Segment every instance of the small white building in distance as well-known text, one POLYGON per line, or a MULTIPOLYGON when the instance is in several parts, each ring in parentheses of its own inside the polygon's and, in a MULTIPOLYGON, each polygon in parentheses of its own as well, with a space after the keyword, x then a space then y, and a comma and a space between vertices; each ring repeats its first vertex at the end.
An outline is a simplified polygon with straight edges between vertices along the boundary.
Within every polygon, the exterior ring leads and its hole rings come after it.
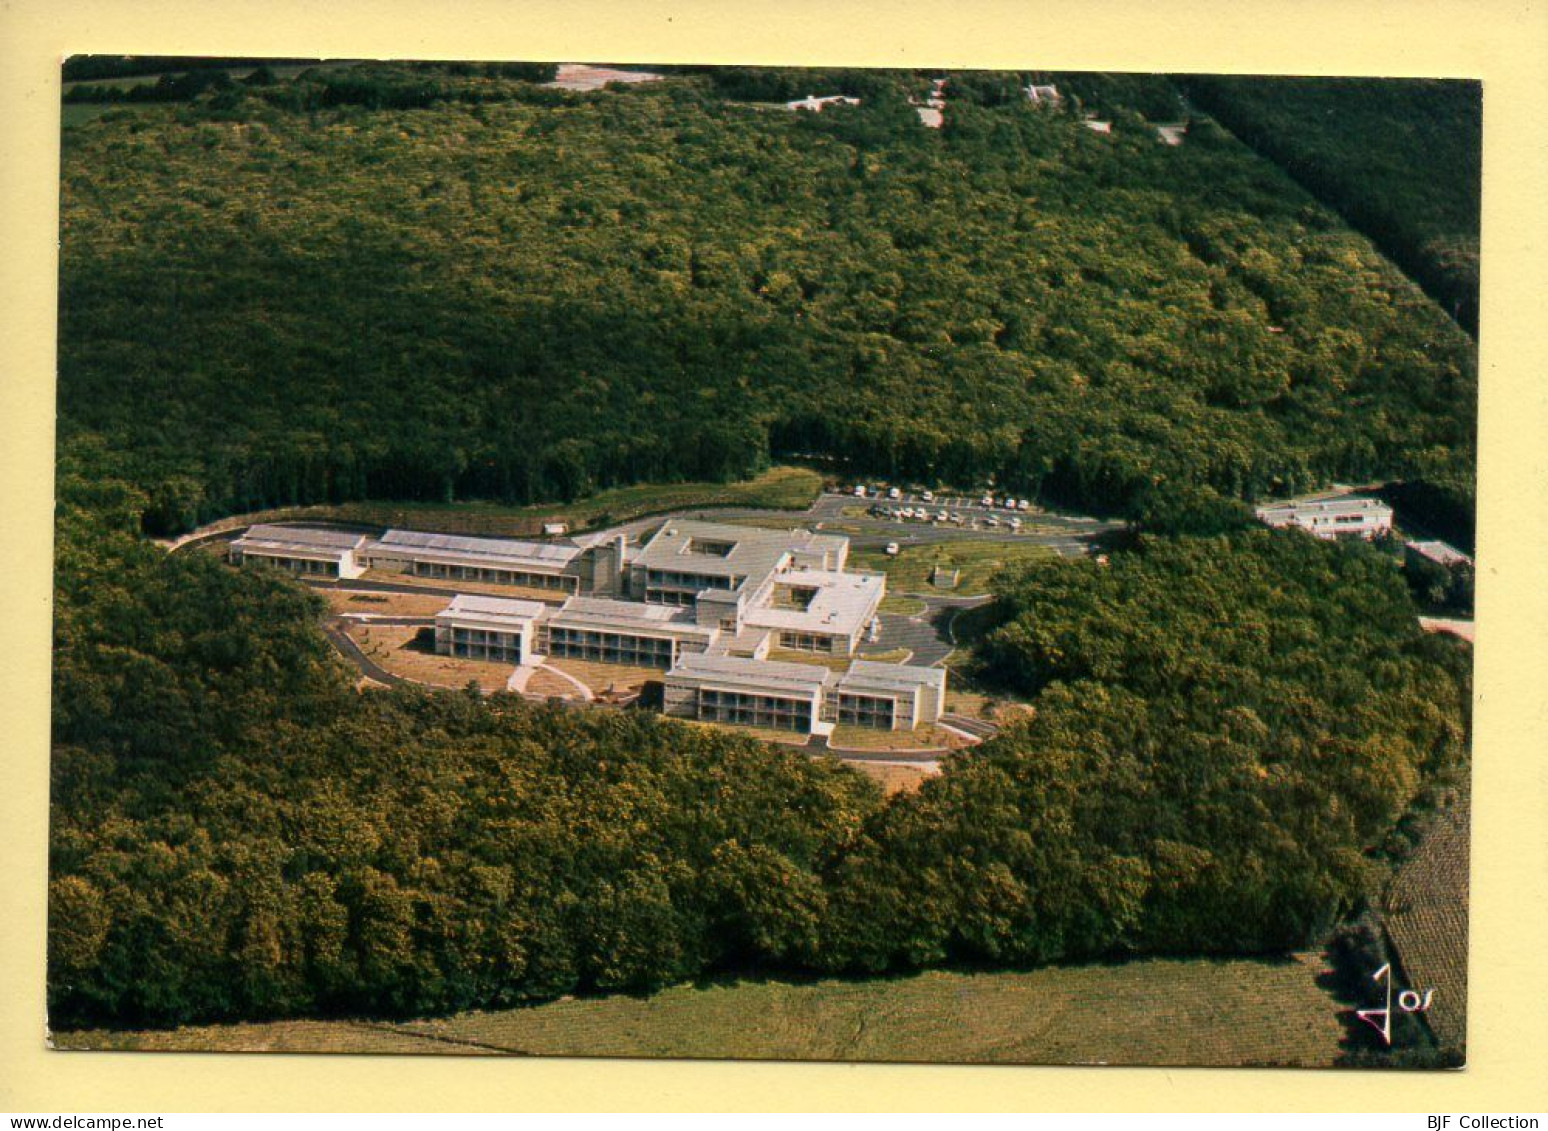
POLYGON ((860 105, 860 99, 842 95, 817 96, 809 95, 805 99, 790 101, 785 104, 787 109, 820 112, 827 106, 839 104, 848 105, 860 105))
POLYGON ((1032 84, 1024 88, 1029 101, 1036 105, 1046 105, 1056 107, 1062 104, 1062 97, 1054 84, 1040 85, 1032 84))
POLYGON ((259 524, 250 527, 228 547, 228 558, 235 565, 267 563, 304 576, 350 579, 359 578, 365 571, 365 565, 357 560, 357 554, 368 540, 367 535, 347 530, 303 526, 259 524))
POLYGON ((1299 502, 1294 501, 1257 507, 1256 516, 1267 525, 1278 528, 1297 527, 1323 539, 1350 536, 1371 539, 1390 532, 1392 526, 1393 510, 1378 499, 1356 496, 1299 502))

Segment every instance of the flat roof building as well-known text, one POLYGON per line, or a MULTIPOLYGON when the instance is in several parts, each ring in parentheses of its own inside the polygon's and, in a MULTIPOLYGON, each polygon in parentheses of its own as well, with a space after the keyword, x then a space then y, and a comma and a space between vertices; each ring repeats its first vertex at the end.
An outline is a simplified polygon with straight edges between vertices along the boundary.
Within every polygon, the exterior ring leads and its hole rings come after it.
POLYGON ((1377 499, 1357 496, 1344 496, 1339 498, 1271 504, 1256 508, 1257 517, 1269 526, 1279 528, 1298 527, 1324 540, 1344 536, 1356 536, 1369 539, 1391 531, 1393 514, 1392 508, 1377 499))
POLYGON ((537 620, 549 607, 539 602, 466 594, 456 596, 435 618, 435 644, 437 653, 472 659, 519 664, 525 662, 535 654, 535 628, 537 620))
POLYGON ((1470 556, 1443 541, 1437 540, 1424 540, 1405 542, 1405 551, 1409 554, 1435 563, 1448 569, 1458 566, 1470 566, 1474 563, 1470 556))
POLYGON ((705 651, 720 637, 720 627, 701 625, 693 609, 591 597, 574 597, 558 608, 548 608, 540 623, 537 646, 545 655, 586 661, 667 669, 684 656, 705 651))
POLYGON ((276 566, 304 576, 351 579, 359 577, 365 568, 357 559, 361 549, 368 540, 366 534, 332 528, 295 525, 259 524, 250 527, 228 547, 228 558, 233 564, 242 565, 260 562, 276 566))
POLYGON ((725 655, 704 654, 684 657, 666 673, 663 708, 666 714, 705 721, 803 733, 830 734, 837 724, 892 730, 909 730, 936 722, 944 710, 946 670, 855 660, 843 674, 812 664, 763 661, 725 655))
POLYGON ((507 584, 574 594, 580 590, 580 579, 576 563, 585 550, 574 542, 540 542, 391 529, 365 547, 364 555, 368 568, 426 578, 507 584))

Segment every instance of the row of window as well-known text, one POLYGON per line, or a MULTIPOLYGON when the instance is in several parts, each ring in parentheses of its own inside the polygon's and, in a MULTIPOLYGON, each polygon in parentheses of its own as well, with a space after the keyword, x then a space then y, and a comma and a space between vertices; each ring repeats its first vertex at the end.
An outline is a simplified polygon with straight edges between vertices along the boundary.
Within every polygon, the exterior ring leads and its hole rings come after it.
POLYGON ((522 659, 521 635, 497 630, 475 629, 456 627, 450 631, 450 653, 456 657, 514 663, 520 663, 522 659))
POLYGON ((699 692, 698 715, 700 720, 769 729, 809 732, 811 727, 811 704, 805 701, 765 695, 759 695, 704 689, 699 692))
POLYGON ((686 588, 696 591, 704 589, 717 589, 730 590, 736 588, 741 580, 723 575, 707 575, 650 569, 646 571, 646 587, 663 587, 686 588))
POLYGON ((894 725, 894 700, 887 698, 840 693, 837 697, 836 711, 832 715, 842 725, 854 725, 884 729, 892 729, 894 725))
POLYGON ((669 605, 679 607, 690 607, 696 605, 696 595, 692 592, 681 590, 671 590, 648 589, 645 594, 645 602, 650 604, 669 605))
POLYGON ((782 631, 779 636, 779 645, 785 649, 819 652, 833 652, 833 636, 790 631, 782 631))
POLYGON ((556 657, 642 667, 671 668, 673 661, 672 640, 554 626, 548 629, 546 648, 548 654, 556 657))
POLYGON ((573 590, 578 585, 578 579, 564 575, 546 574, 468 566, 448 565, 442 563, 415 561, 413 565, 413 576, 425 578, 469 580, 534 588, 567 591, 573 590))
POLYGON ((249 553, 247 556, 301 575, 335 577, 340 574, 337 561, 323 561, 311 559, 282 557, 253 554, 249 553))

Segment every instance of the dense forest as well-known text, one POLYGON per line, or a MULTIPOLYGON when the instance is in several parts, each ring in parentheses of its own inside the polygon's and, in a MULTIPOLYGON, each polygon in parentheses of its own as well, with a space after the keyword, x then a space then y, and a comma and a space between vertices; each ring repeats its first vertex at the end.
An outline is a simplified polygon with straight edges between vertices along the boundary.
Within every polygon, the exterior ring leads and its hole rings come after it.
POLYGON ((1482 91, 1478 82, 1447 80, 1326 79, 1199 76, 1184 81, 1191 98, 1253 147, 1283 165, 1295 179, 1330 204, 1415 278, 1470 332, 1477 334, 1479 311, 1479 251, 1482 175, 1482 91))
POLYGON ((1036 717, 955 758, 918 793, 886 800, 859 774, 800 753, 643 714, 536 707, 507 695, 354 690, 317 628, 316 599, 286 578, 230 570, 205 555, 165 555, 136 534, 142 494, 70 460, 61 475, 51 870, 50 1010, 56 1027, 348 1013, 402 1016, 513 1003, 581 991, 645 990, 716 971, 886 971, 948 961, 1017 964, 1159 952, 1263 952, 1306 944, 1361 900, 1369 863, 1428 784, 1465 765, 1467 654, 1455 642, 1419 633, 1398 568, 1376 551, 1263 530, 1219 538, 1144 539, 1109 564, 1053 562, 1006 579, 998 620, 979 644, 985 671, 1033 695, 1036 717))
POLYGON ((803 116, 759 105, 774 80, 686 75, 656 86, 576 97, 486 72, 372 67, 119 108, 66 133, 64 178, 50 910, 50 1021, 56 1028, 308 1015, 418 1015, 592 991, 641 990, 716 972, 875 972, 948 962, 1020 964, 1170 952, 1271 952, 1308 943, 1360 902, 1373 861, 1400 848, 1401 817, 1466 763, 1468 662, 1459 644, 1419 633, 1401 569, 1378 550, 1243 527, 1243 498, 1341 476, 1399 476, 1470 502, 1474 365, 1466 335, 1366 244, 1260 158, 1201 121, 1174 150, 1120 101, 1156 85, 1092 82, 1087 98, 1112 102, 1113 136, 1007 97, 994 76, 966 76, 941 132, 922 129, 908 102, 918 76, 882 75, 861 106, 803 116), (319 630, 320 602, 291 580, 158 549, 143 538, 224 511, 321 498, 571 497, 608 483, 738 476, 784 449, 825 452, 866 470, 967 481, 986 476, 1144 518, 1146 532, 1092 562, 1038 564, 1004 578, 972 649, 981 679, 1012 687, 1036 708, 914 793, 891 797, 838 764, 639 712, 557 710, 505 695, 358 690, 319 630))
POLYGON ((922 129, 909 103, 923 77, 891 72, 832 80, 866 92, 861 105, 802 115, 744 99, 814 85, 812 75, 690 75, 621 91, 569 94, 499 75, 438 66, 364 65, 271 85, 241 83, 186 103, 127 107, 66 131, 63 156, 60 381, 61 437, 105 436, 123 476, 148 490, 147 529, 158 533, 269 505, 362 498, 544 500, 634 481, 743 477, 777 453, 822 452, 857 472, 965 484, 992 479, 1018 491, 1109 513, 1142 514, 1172 487, 1235 499, 1377 477, 1420 483, 1470 527, 1476 373, 1472 343, 1398 271, 1286 176, 1206 120, 1195 121, 1183 146, 1167 147, 1125 98, 1171 117, 1167 80, 1064 80, 1073 96, 1060 110, 1030 106, 1004 76, 961 75, 942 130, 922 129), (1116 121, 1111 136, 1081 129, 1077 108, 1089 101, 1116 121))

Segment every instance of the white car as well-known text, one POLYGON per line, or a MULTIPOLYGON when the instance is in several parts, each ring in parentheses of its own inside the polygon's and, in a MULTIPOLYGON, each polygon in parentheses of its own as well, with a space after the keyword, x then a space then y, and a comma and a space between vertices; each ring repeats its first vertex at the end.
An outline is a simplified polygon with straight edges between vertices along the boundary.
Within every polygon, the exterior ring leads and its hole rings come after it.
POLYGON ((990 515, 985 518, 984 522, 987 527, 997 527, 1000 525, 1000 521, 997 517, 990 515))
POLYGON ((1017 502, 1017 509, 1021 511, 1028 511, 1030 508, 1030 501, 1026 499, 1019 499, 1017 502))
POLYGON ((1022 520, 1018 517, 1013 516, 1007 520, 1009 525, 1012 529, 1019 530, 1022 525, 1022 520))
POLYGON ((944 522, 948 521, 950 516, 948 514, 944 509, 937 512, 935 517, 937 522, 944 522))
POLYGON ((888 498, 892 500, 897 500, 901 498, 901 490, 896 487, 891 487, 888 492, 888 498))
POLYGON ((921 493, 921 499, 925 502, 932 502, 934 498, 933 492, 926 490, 921 493))
POLYGON ((982 507, 988 508, 994 506, 994 499, 990 496, 986 495, 981 498, 980 503, 982 507))
POLYGON ((899 544, 895 542, 889 542, 885 548, 885 553, 889 556, 895 556, 899 554, 900 550, 899 544))
POLYGON ((867 488, 863 485, 858 485, 853 488, 853 495, 856 497, 865 497, 867 493, 867 488))

